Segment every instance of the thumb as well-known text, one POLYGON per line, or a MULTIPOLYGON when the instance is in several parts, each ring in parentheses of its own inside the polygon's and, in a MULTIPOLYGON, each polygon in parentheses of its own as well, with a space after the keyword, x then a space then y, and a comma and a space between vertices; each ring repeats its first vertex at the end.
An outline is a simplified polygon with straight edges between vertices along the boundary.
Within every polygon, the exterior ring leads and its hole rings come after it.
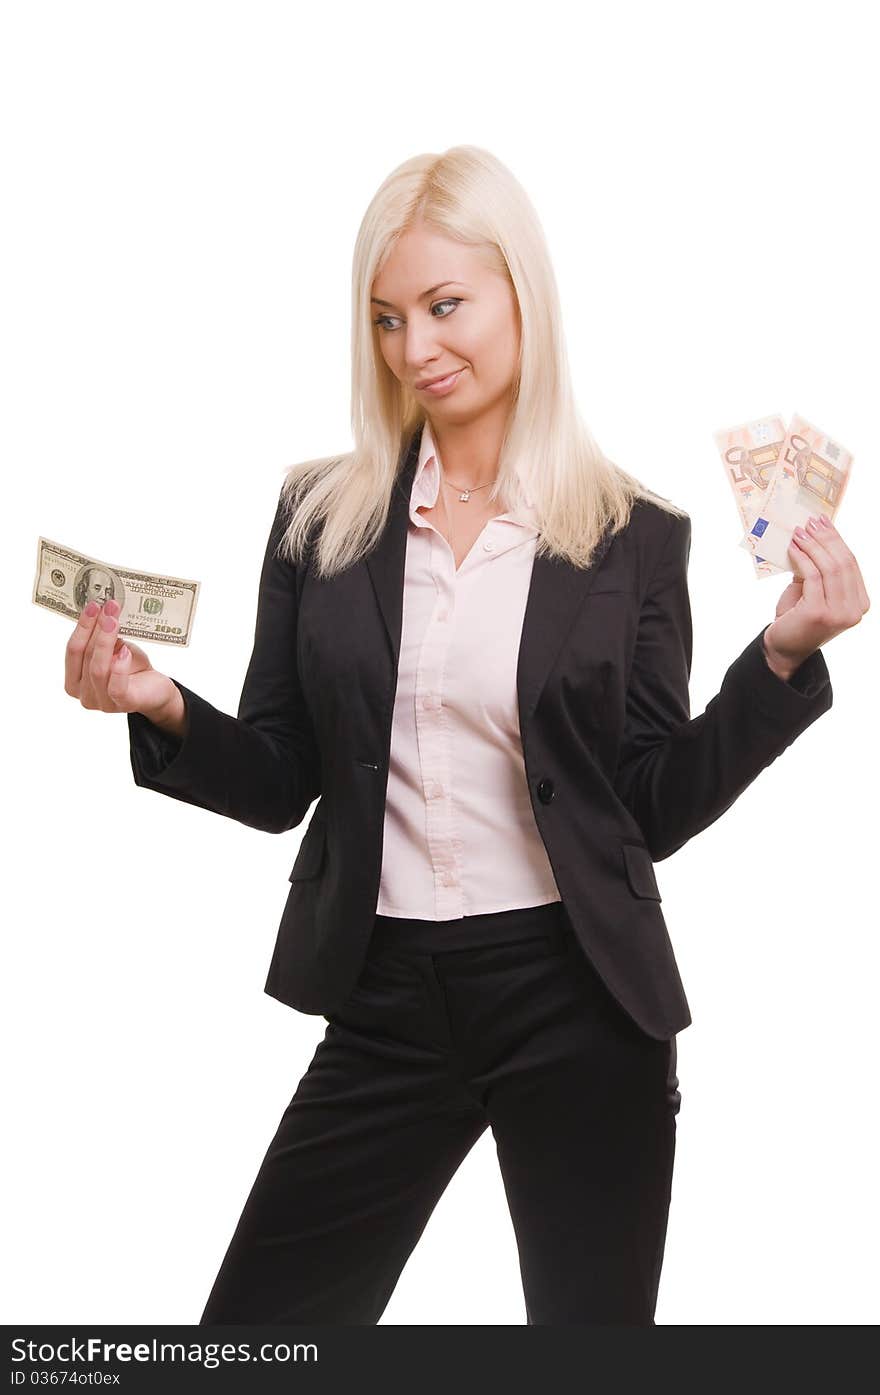
POLYGON ((110 671, 107 682, 107 695, 117 706, 121 703, 128 686, 128 679, 132 656, 131 651, 125 643, 112 655, 110 671))

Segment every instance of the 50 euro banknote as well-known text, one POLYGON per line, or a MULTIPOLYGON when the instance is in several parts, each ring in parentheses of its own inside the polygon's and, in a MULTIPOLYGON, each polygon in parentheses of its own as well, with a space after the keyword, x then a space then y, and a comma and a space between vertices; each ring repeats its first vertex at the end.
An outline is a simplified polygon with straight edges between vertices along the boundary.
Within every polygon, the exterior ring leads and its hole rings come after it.
POLYGON ((795 570, 788 550, 795 526, 805 527, 809 516, 823 514, 832 522, 841 505, 850 476, 854 457, 844 446, 795 412, 790 422, 771 477, 768 489, 757 502, 741 545, 752 553, 784 570, 795 570))
MULTIPOLYGON (((774 415, 715 432, 714 437, 736 505, 743 531, 747 532, 768 496, 778 460, 786 439, 787 429, 782 416, 774 415)), ((778 574, 786 568, 753 551, 754 566, 759 577, 778 574)))
POLYGON ((198 582, 123 567, 88 556, 62 544, 41 536, 38 540, 36 572, 32 595, 33 602, 72 620, 77 620, 82 609, 91 599, 101 604, 112 597, 120 606, 118 633, 139 640, 150 640, 170 645, 187 646, 191 635, 200 586, 198 582))

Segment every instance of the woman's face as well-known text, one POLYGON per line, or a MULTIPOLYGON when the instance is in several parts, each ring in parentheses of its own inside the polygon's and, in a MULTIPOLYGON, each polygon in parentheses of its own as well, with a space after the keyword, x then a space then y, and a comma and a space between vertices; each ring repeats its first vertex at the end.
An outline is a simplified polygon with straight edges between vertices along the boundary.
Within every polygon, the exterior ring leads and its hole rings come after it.
POLYGON ((500 405, 506 413, 512 401, 518 354, 520 325, 515 293, 508 279, 487 268, 475 250, 418 223, 401 235, 372 287, 371 311, 380 352, 395 378, 410 388, 432 421, 463 424, 500 405), (452 389, 441 394, 425 390, 424 382, 457 373, 452 389))

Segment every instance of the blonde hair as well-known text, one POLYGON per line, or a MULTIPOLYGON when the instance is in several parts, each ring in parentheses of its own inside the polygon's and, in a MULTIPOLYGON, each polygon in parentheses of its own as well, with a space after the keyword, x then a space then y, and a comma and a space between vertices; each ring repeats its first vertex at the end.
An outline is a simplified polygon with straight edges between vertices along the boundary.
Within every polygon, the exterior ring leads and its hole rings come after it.
POLYGON ((405 161, 388 175, 369 204, 357 235, 352 267, 352 452, 304 461, 288 467, 281 494, 287 524, 277 550, 290 562, 300 561, 316 530, 312 564, 318 576, 331 576, 362 558, 377 543, 387 519, 393 489, 405 448, 426 416, 411 390, 392 374, 381 354, 369 303, 373 284, 399 236, 416 222, 476 248, 491 268, 508 277, 517 299, 521 329, 514 398, 499 459, 497 477, 487 497, 515 506, 524 491, 531 499, 537 515, 538 550, 585 568, 606 528, 616 532, 627 524, 634 499, 647 498, 670 513, 685 513, 669 500, 656 494, 604 455, 580 418, 573 394, 556 281, 543 231, 525 190, 501 161, 482 148, 462 144, 439 154, 423 154, 405 161))

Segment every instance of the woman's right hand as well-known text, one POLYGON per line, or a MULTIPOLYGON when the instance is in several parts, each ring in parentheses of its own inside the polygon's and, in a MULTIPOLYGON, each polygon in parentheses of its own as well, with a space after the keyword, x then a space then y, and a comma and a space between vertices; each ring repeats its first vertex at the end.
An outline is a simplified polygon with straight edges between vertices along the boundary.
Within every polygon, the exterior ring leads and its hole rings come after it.
POLYGON ((182 695, 169 677, 153 669, 147 654, 138 645, 122 641, 118 635, 119 603, 109 598, 102 607, 92 600, 85 606, 67 643, 65 655, 65 691, 88 709, 109 712, 140 712, 153 721, 165 720, 172 726, 183 716, 184 706, 182 695))

